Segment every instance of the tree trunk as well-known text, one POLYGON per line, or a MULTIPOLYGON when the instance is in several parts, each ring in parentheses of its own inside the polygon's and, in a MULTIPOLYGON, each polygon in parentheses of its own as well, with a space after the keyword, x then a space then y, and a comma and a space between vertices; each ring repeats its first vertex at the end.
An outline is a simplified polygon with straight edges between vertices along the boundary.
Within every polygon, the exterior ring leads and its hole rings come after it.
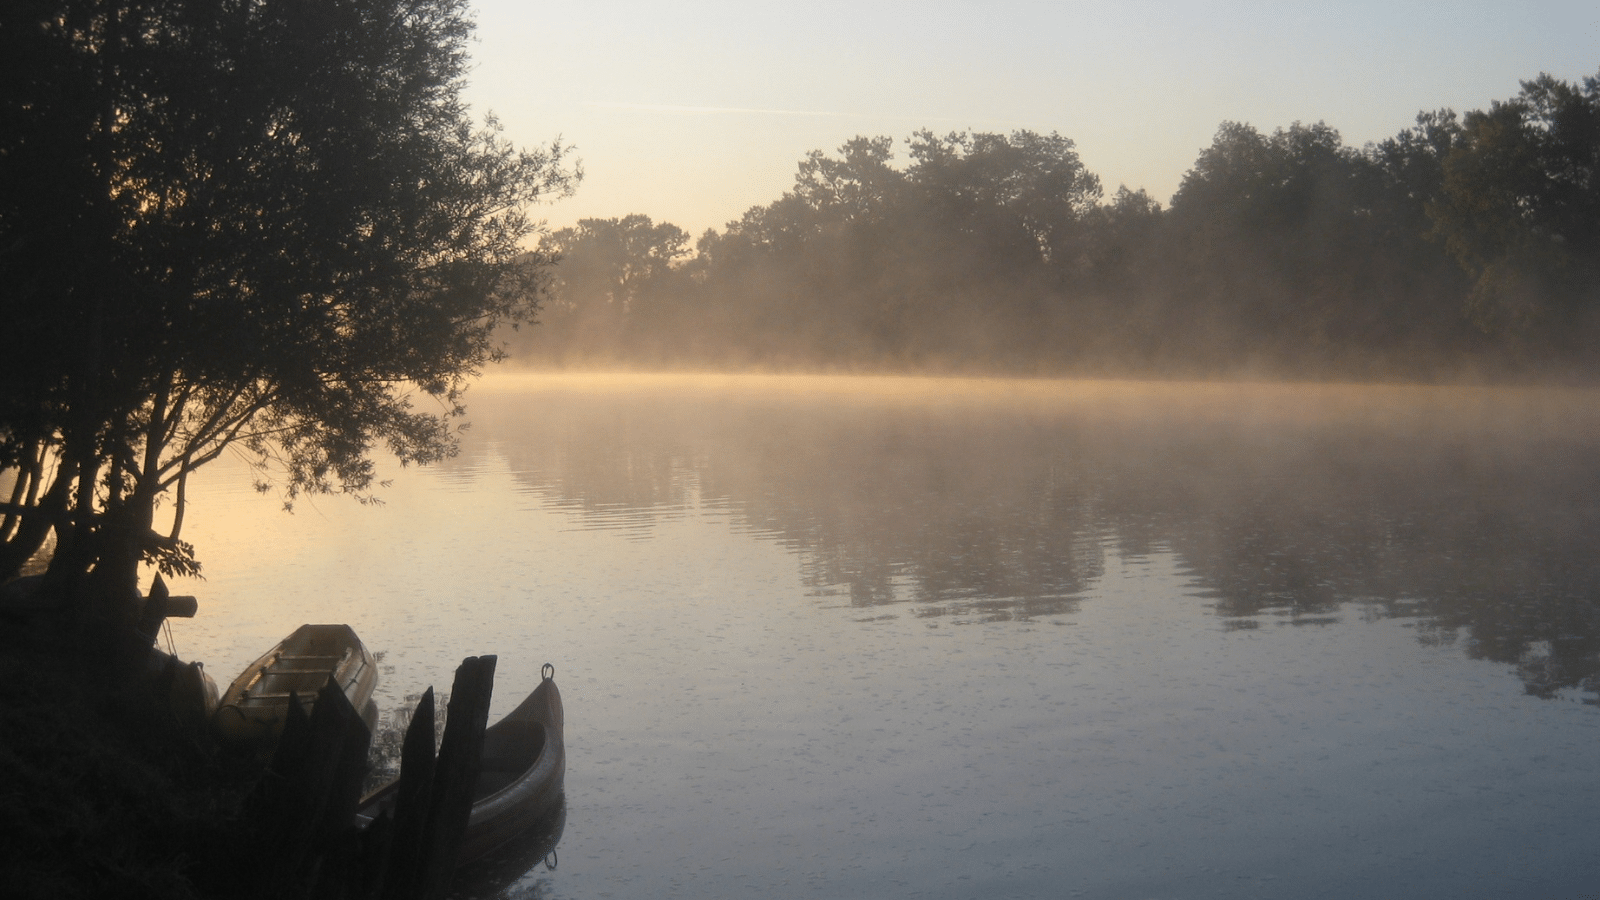
POLYGON ((58 535, 64 534, 68 501, 75 481, 76 467, 65 463, 57 473, 54 481, 34 510, 21 516, 15 534, 0 547, 0 581, 8 580, 18 574, 26 563, 44 544, 52 528, 57 529, 58 535))
POLYGON ((155 497, 145 483, 130 494, 114 499, 105 511, 95 535, 92 569, 82 583, 88 603, 96 608, 105 625, 119 635, 137 630, 143 601, 138 588, 138 568, 153 525, 155 497))

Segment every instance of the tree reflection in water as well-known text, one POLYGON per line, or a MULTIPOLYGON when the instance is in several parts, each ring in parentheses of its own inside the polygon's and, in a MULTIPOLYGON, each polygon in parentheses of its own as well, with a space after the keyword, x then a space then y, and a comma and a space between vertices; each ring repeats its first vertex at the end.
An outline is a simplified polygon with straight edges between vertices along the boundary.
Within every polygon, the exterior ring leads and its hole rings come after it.
POLYGON ((1463 642, 1471 655, 1517 666, 1529 692, 1547 698, 1576 688, 1592 704, 1600 684, 1600 503, 1600 408, 1590 390, 1553 390, 1014 382, 1010 384, 908 379, 642 379, 599 389, 583 378, 506 379, 490 384, 474 398, 470 453, 501 453, 523 486, 592 526, 648 531, 656 522, 693 513, 725 516, 732 527, 779 543, 797 553, 805 584, 820 598, 841 598, 875 617, 906 613, 948 622, 1043 619, 1074 613, 1076 597, 1101 575, 1107 545, 1125 557, 1173 550, 1229 629, 1333 621, 1355 604, 1368 616, 1416 617, 1422 642, 1463 642))

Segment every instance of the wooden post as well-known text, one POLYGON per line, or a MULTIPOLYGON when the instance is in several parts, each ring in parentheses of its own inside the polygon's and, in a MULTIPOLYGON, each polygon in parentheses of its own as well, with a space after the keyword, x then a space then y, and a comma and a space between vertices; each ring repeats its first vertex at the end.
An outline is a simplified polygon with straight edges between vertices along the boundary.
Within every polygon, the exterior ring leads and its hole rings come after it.
POLYGON ((143 600, 137 631, 149 642, 154 642, 158 636, 163 622, 167 615, 166 605, 170 595, 169 590, 159 573, 154 578, 150 590, 143 600))
POLYGON ((393 816, 383 812, 364 832, 354 822, 371 734, 332 678, 325 684, 309 717, 292 693, 283 730, 270 765, 245 804, 245 829, 237 836, 240 896, 333 900, 443 900, 450 884, 472 813, 497 660, 493 655, 465 659, 456 671, 442 745, 436 758, 433 749, 436 707, 432 687, 422 696, 403 741, 400 782, 394 787, 393 816))
POLYGON ((239 844, 242 854, 240 870, 245 874, 242 895, 264 898, 297 894, 288 870, 292 861, 283 859, 294 832, 304 827, 303 798, 296 792, 297 774, 305 766, 309 741, 308 719, 295 692, 291 691, 283 728, 269 765, 258 781, 244 804, 245 822, 249 832, 239 844))
POLYGON ((391 836, 381 869, 383 873, 379 889, 386 900, 408 900, 416 891, 418 871, 435 770, 435 708, 434 691, 430 685, 419 701, 407 729, 402 746, 400 776, 397 784, 391 836))
POLYGON ((474 789, 479 774, 484 731, 486 727, 497 658, 492 655, 466 658, 457 669, 449 703, 446 726, 435 770, 416 883, 418 900, 440 900, 444 897, 470 816, 474 789))
POLYGON ((344 843, 337 838, 348 829, 358 801, 370 739, 368 728, 331 677, 321 690, 310 717, 306 716, 292 692, 284 728, 271 764, 245 806, 255 826, 255 839, 250 842, 253 876, 247 891, 263 898, 297 897, 312 893, 321 895, 349 875, 336 849, 344 843))

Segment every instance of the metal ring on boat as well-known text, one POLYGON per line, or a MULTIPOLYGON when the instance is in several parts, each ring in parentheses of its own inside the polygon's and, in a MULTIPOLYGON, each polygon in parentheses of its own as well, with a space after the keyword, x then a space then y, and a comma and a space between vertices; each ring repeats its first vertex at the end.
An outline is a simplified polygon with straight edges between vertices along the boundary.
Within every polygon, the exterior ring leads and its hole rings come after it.
POLYGON ((547 662, 542 666, 541 670, 542 680, 552 680, 555 670, 553 665, 547 662))
POLYGON ((557 868, 558 856, 556 851, 553 848, 545 857, 543 861, 549 871, 553 871, 557 868))

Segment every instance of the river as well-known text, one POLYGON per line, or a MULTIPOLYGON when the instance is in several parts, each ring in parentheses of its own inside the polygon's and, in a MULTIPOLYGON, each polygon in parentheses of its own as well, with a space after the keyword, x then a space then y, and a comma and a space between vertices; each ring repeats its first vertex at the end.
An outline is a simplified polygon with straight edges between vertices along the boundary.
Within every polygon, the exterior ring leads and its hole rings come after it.
POLYGON ((290 515, 233 460, 210 466, 192 488, 185 537, 196 544, 207 578, 173 585, 201 597, 200 615, 171 625, 178 653, 202 661, 221 684, 300 622, 349 622, 381 659, 380 705, 389 712, 430 684, 445 691, 462 656, 499 655, 494 719, 534 686, 542 663, 554 664, 567 709, 567 815, 556 867, 536 866, 504 895, 546 898, 1108 898, 1589 897, 1600 880, 1600 764, 1600 393, 1581 390, 749 376, 504 375, 474 387, 460 455, 436 467, 385 470, 380 506, 331 497, 300 499, 290 515))

